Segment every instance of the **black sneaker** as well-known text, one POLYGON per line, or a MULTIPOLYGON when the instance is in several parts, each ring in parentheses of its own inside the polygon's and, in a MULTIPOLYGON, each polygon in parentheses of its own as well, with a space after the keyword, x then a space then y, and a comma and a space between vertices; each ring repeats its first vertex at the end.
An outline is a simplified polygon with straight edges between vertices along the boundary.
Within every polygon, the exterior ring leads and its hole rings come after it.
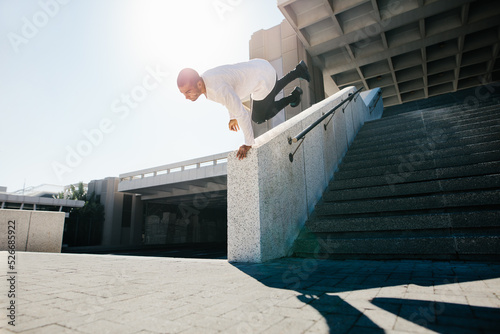
POLYGON ((290 104, 291 107, 296 107, 300 104, 301 100, 301 95, 303 94, 303 90, 299 87, 294 87, 296 88, 292 91, 291 95, 294 99, 290 104))
POLYGON ((297 73, 299 78, 301 78, 307 80, 309 83, 310 81, 310 75, 306 64, 302 59, 296 67, 295 70, 297 73))

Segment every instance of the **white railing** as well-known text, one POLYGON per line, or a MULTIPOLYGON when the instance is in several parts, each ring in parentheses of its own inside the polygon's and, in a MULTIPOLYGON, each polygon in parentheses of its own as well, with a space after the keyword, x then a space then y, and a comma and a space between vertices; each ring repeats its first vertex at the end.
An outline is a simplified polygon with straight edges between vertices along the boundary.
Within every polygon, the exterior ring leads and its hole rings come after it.
POLYGON ((228 163, 227 162, 227 157, 230 152, 226 152, 218 154, 189 160, 165 165, 122 174, 119 175, 120 181, 131 181, 137 179, 143 179, 149 177, 153 177, 161 175, 168 174, 196 169, 224 164, 228 163))

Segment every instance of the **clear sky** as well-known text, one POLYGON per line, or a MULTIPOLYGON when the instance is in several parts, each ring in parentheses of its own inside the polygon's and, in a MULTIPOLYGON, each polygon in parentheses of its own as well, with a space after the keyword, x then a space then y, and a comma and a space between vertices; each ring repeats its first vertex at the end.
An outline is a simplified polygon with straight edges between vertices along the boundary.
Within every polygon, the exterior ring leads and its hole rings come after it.
POLYGON ((47 184, 67 185, 81 181, 85 182, 132 171, 237 149, 243 142, 243 134, 228 131, 228 114, 225 108, 202 97, 196 102, 185 100, 176 87, 177 72, 184 67, 193 67, 201 73, 212 67, 249 60, 248 46, 252 33, 261 29, 269 29, 284 20, 274 0, 0 0, 0 186, 7 186, 10 193, 25 187, 47 184))

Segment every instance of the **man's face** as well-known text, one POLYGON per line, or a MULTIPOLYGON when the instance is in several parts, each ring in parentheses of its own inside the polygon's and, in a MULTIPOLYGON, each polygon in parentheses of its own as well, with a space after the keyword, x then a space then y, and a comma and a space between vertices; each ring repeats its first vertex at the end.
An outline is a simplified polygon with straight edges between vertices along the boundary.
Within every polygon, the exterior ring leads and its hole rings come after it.
POLYGON ((198 83, 194 85, 190 84, 186 84, 185 86, 179 87, 180 92, 186 97, 186 99, 193 101, 196 101, 201 94, 202 94, 200 82, 198 82, 198 83))

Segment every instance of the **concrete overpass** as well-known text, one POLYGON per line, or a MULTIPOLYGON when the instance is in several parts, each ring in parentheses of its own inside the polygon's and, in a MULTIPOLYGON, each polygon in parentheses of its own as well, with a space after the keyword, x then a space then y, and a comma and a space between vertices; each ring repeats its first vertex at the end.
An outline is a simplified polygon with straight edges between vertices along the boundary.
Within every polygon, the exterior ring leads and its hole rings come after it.
POLYGON ((225 208, 227 203, 227 157, 230 152, 226 152, 218 154, 189 160, 122 174, 119 176, 120 180, 118 187, 118 191, 122 192, 133 193, 140 195, 142 201, 147 201, 160 202, 166 204, 200 206, 202 202, 204 207, 219 208, 225 208))

